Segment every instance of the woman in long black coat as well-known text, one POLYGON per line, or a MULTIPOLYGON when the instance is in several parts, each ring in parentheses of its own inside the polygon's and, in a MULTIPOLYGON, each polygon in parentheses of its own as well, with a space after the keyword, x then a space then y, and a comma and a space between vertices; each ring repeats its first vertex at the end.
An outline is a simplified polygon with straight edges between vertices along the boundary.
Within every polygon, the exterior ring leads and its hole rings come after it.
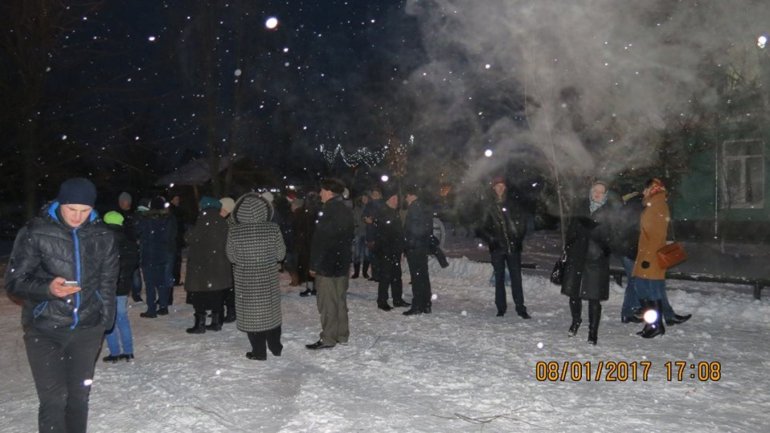
POLYGON ((592 184, 588 199, 580 201, 570 222, 566 238, 566 259, 561 292, 570 298, 569 302, 572 319, 572 323, 569 329, 569 336, 575 336, 581 323, 582 300, 589 300, 589 330, 588 343, 596 344, 601 312, 600 301, 607 300, 609 295, 609 258, 610 254, 609 241, 611 233, 611 205, 607 204, 608 189, 605 183, 597 181, 592 184))

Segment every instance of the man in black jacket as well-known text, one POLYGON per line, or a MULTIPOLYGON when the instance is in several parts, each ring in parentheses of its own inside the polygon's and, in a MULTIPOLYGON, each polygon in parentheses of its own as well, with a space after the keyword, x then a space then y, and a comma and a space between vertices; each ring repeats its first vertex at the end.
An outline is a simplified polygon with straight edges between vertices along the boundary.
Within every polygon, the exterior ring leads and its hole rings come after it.
POLYGON ((345 205, 341 196, 346 186, 339 179, 329 178, 321 182, 320 195, 323 206, 319 213, 311 244, 309 272, 315 279, 317 294, 317 304, 321 319, 322 330, 319 341, 305 346, 312 350, 334 347, 337 343, 347 344, 349 336, 348 311, 346 301, 352 255, 351 245, 354 234, 354 228, 352 210, 345 205))
POLYGON ((6 289, 10 296, 23 301, 22 324, 27 355, 40 402, 38 416, 39 430, 47 432, 86 432, 89 395, 96 360, 105 330, 113 325, 116 306, 116 287, 119 270, 118 251, 114 236, 99 219, 93 208, 96 198, 96 188, 88 179, 74 178, 62 183, 57 199, 47 207, 44 214, 31 220, 17 235, 5 276, 6 289))
POLYGON ((393 309, 388 303, 388 287, 392 290, 393 307, 405 307, 411 305, 402 299, 402 283, 401 256, 404 251, 404 240, 403 229, 398 210, 399 197, 397 191, 388 191, 384 193, 385 205, 380 210, 374 222, 374 239, 372 249, 379 267, 379 279, 377 304, 379 309, 386 311, 393 309))
POLYGON ((419 200, 420 192, 418 186, 411 185, 406 188, 406 195, 405 200, 408 205, 404 226, 405 244, 405 253, 411 276, 413 297, 411 308, 402 314, 404 315, 427 314, 431 313, 432 305, 431 299, 432 295, 428 269, 428 256, 431 248, 432 222, 432 214, 429 208, 419 200))
POLYGON ((521 272, 521 254, 526 227, 526 217, 519 203, 514 202, 506 192, 507 188, 503 176, 496 176, 492 182, 493 193, 491 201, 486 207, 481 225, 477 231, 477 235, 488 244, 495 277, 495 302, 497 309, 497 316, 502 317, 506 313, 507 307, 505 288, 505 269, 507 265, 511 280, 511 288, 517 314, 524 319, 530 318, 524 303, 521 272))

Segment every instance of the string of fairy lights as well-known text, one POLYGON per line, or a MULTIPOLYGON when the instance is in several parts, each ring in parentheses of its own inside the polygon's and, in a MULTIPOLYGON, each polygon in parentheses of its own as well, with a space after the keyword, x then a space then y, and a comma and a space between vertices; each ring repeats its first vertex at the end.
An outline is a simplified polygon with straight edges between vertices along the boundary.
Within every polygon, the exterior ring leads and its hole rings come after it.
POLYGON ((378 150, 373 150, 363 147, 351 152, 346 151, 341 144, 337 144, 332 150, 328 149, 324 144, 320 144, 318 148, 328 164, 333 165, 339 156, 346 166, 351 167, 365 165, 369 167, 373 167, 381 164, 389 152, 393 152, 397 155, 406 155, 409 147, 414 144, 414 136, 410 135, 409 141, 405 144, 400 142, 393 148, 390 138, 387 144, 378 150))

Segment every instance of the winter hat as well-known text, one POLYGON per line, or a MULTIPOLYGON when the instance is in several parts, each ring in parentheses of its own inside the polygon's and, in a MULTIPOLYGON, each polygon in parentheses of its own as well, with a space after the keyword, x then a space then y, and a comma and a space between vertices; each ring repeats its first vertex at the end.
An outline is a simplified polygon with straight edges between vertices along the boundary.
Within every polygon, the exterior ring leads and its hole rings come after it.
POLYGON ((412 195, 419 196, 420 194, 420 187, 416 184, 409 184, 404 188, 405 194, 406 195, 412 195))
POLYGON ((645 183, 645 187, 649 189, 648 196, 652 196, 662 192, 666 192, 666 187, 662 180, 658 178, 652 178, 645 183))
POLYGON ((493 177, 491 182, 491 186, 494 187, 496 184, 501 183, 505 184, 505 178, 502 176, 497 176, 493 177))
POLYGON ((141 198, 139 201, 137 208, 138 213, 139 212, 146 212, 150 210, 150 207, 151 199, 147 198, 141 198))
POLYGON ((125 201, 129 203, 129 204, 132 203, 132 196, 127 192, 121 192, 119 195, 118 199, 119 203, 121 201, 125 201))
POLYGON ((150 205, 150 210, 162 210, 166 209, 167 205, 165 198, 161 196, 156 196, 151 200, 150 205))
POLYGON ((199 202, 199 209, 201 210, 209 208, 220 209, 222 205, 220 201, 212 197, 208 196, 202 196, 199 202))
POLYGON ((235 206, 235 202, 232 198, 228 197, 224 197, 219 200, 221 204, 221 209, 223 209, 229 213, 232 212, 235 206))
POLYGON ((93 207, 95 203, 97 194, 95 185, 90 180, 83 178, 72 178, 63 182, 60 187, 57 198, 57 201, 61 204, 74 204, 85 205, 93 207))
POLYGON ((117 225, 122 226, 124 221, 123 215, 118 212, 114 211, 109 211, 104 215, 103 219, 105 223, 113 225, 117 225))
POLYGON ((345 188, 345 184, 341 180, 334 178, 326 178, 321 183, 321 188, 339 195, 343 194, 345 188))

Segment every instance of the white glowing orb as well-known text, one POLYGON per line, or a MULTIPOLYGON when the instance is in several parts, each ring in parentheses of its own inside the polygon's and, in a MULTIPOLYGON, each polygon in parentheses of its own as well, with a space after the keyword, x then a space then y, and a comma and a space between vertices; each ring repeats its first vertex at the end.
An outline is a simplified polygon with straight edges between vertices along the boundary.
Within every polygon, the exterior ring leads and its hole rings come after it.
POLYGON ((491 68, 491 64, 485 64, 485 69, 489 69, 491 68))
POLYGON ((462 316, 467 316, 467 311, 463 310, 461 313, 462 316))
POLYGON ((64 133, 61 137, 62 140, 66 140, 67 139, 67 135, 65 134, 64 133))
POLYGON ((382 175, 381 177, 381 181, 384 182, 388 182, 389 180, 389 176, 387 175, 382 175))
POLYGON ((148 39, 149 42, 155 42, 157 38, 155 37, 157 36, 149 36, 148 39))
POLYGON ((85 387, 86 386, 91 386, 93 382, 93 380, 91 379, 85 379, 83 383, 85 387))
POLYGON ((176 185, 174 183, 170 183, 169 186, 169 188, 172 188, 176 185))
POLYGON ((767 43, 767 36, 763 35, 757 39, 757 46, 762 49, 764 49, 767 43))
POLYGON ((236 69, 234 72, 234 76, 238 77, 242 75, 242 70, 240 69, 236 69))
POLYGON ((490 149, 486 149, 484 152, 484 156, 489 158, 490 157, 493 155, 493 151, 490 149))
POLYGON ((478 246, 478 248, 482 248, 485 246, 481 243, 479 243, 478 246))
POLYGON ((650 309, 645 312, 643 318, 644 316, 644 321, 649 324, 652 324, 658 321, 658 314, 656 310, 650 309))
POLYGON ((437 294, 433 294, 431 297, 431 300, 437 300, 437 294))
POLYGON ((277 27, 279 23, 278 19, 275 17, 269 17, 265 22, 265 26, 266 28, 271 30, 277 28, 277 27))
POLYGON ((544 345, 543 344, 542 342, 538 342, 537 344, 537 348, 542 349, 544 345))

